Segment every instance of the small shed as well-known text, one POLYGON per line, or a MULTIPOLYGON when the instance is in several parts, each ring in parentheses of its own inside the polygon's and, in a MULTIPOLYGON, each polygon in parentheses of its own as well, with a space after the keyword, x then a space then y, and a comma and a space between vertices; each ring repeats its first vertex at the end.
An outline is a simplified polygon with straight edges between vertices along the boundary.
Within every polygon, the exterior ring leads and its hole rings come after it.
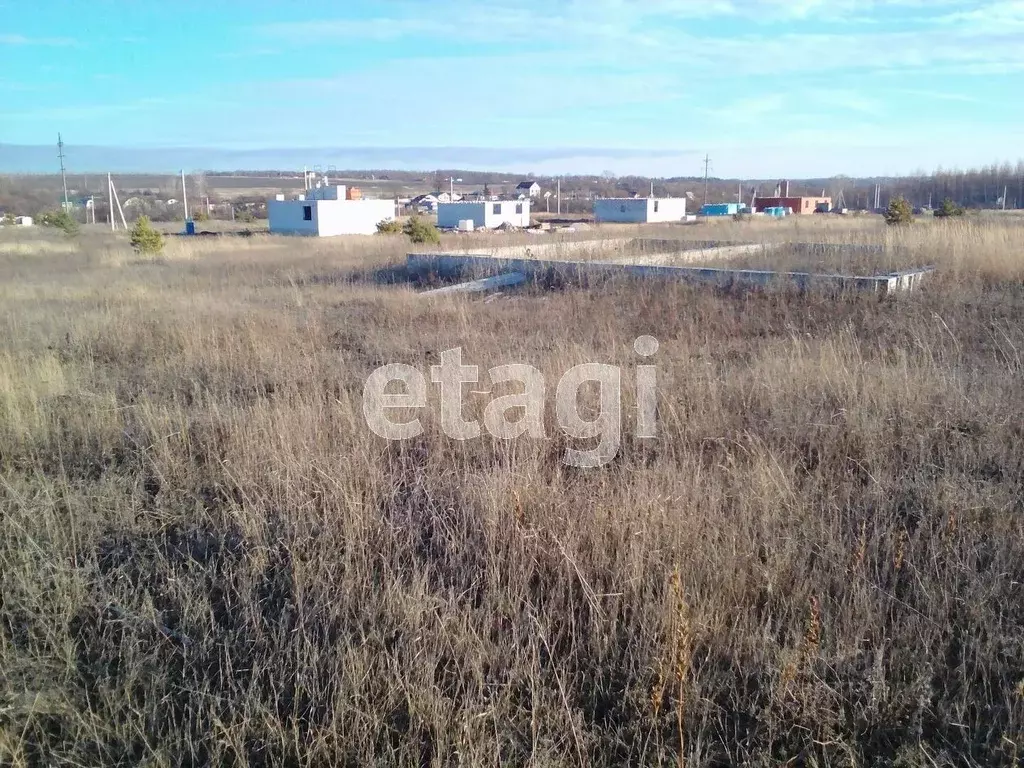
POLYGON ((635 223, 654 223, 680 221, 686 218, 686 198, 660 198, 648 197, 646 198, 607 198, 595 200, 593 207, 595 221, 600 222, 635 223))

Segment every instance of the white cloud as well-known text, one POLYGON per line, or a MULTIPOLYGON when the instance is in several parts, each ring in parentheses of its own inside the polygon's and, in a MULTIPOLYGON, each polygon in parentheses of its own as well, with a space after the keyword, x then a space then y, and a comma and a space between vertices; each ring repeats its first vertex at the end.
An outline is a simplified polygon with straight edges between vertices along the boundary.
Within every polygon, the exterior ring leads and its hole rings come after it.
POLYGON ((62 47, 68 47, 77 45, 77 41, 69 38, 57 37, 30 37, 19 34, 5 33, 0 35, 0 45, 15 46, 39 46, 62 47))
POLYGON ((947 0, 722 0, 707 2, 676 0, 571 0, 558 6, 533 0, 465 4, 448 0, 426 4, 403 1, 382 6, 390 13, 360 20, 327 19, 266 25, 253 29, 255 37, 303 47, 322 41, 360 40, 388 44, 407 39, 427 40, 443 51, 474 46, 521 47, 525 52, 613 67, 670 64, 721 71, 722 67, 745 73, 922 70, 938 67, 969 67, 971 72, 1024 70, 1024 49, 1018 32, 1024 28, 1024 0, 966 5, 947 0), (835 22, 849 23, 854 21, 879 23, 837 28, 835 22))

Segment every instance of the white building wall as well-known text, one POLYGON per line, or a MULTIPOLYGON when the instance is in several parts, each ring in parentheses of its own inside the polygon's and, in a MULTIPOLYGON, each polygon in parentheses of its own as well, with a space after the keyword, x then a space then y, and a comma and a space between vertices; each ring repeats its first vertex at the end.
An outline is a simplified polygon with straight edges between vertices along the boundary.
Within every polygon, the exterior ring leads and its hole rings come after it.
POLYGON ((607 198, 595 200, 593 209, 596 222, 647 223, 679 221, 686 216, 686 198, 607 198))
POLYGON ((375 233, 378 222, 396 218, 396 207, 393 200, 326 200, 317 202, 316 217, 320 236, 330 236, 355 234, 370 235, 375 233))
POLYGON ((305 192, 306 199, 325 200, 345 200, 347 187, 344 185, 332 185, 324 187, 313 187, 305 192))
POLYGON ((437 202, 437 227, 447 229, 453 229, 457 227, 460 220, 472 220, 475 228, 484 228, 486 219, 485 211, 487 203, 481 202, 460 202, 456 203, 444 202, 437 202))
POLYGON ((646 223, 648 213, 647 198, 608 198, 595 200, 593 208, 595 220, 597 222, 646 223))
POLYGON ((267 206, 269 231, 273 234, 314 236, 318 235, 317 222, 317 201, 307 200, 269 200, 267 206), (304 220, 304 210, 307 206, 311 215, 309 220, 304 220))
POLYGON ((686 198, 653 198, 648 200, 648 223, 682 221, 686 215, 686 198))
POLYGON ((506 223, 523 229, 530 225, 530 200, 505 200, 503 201, 438 203, 438 227, 443 228, 456 228, 461 220, 472 220, 475 228, 496 228, 506 223))
POLYGON ((390 200, 349 200, 328 198, 330 199, 268 201, 268 217, 269 231, 274 234, 318 236, 330 236, 360 234, 368 235, 376 233, 376 226, 380 221, 396 217, 395 203, 390 200), (310 219, 305 219, 307 208, 310 219))

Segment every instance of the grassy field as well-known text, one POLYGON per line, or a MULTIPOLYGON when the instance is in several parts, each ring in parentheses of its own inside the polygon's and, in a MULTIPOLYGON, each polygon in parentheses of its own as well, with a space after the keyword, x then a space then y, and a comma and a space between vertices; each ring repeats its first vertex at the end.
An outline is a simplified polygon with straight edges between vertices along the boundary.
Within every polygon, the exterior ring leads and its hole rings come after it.
POLYGON ((398 274, 407 245, 402 238, 173 238, 160 259, 140 259, 109 232, 0 234, 0 765, 68 765, 863 766, 1020 765, 1024 749, 1024 222, 1010 218, 886 231, 880 221, 835 219, 671 228, 672 236, 777 242, 817 240, 902 245, 910 261, 939 267, 919 292, 893 299, 851 295, 834 299, 782 290, 722 291, 673 284, 615 281, 585 290, 523 290, 494 297, 424 299, 381 276, 398 274), (575 363, 604 362, 622 366, 624 421, 618 455, 604 467, 582 471, 562 463, 565 448, 591 444, 564 437, 549 401, 543 438, 453 440, 443 435, 432 383, 419 438, 388 443, 368 430, 362 411, 363 381, 382 363, 407 363, 424 372, 453 346, 483 375, 466 393, 466 416, 479 416, 489 399, 488 366, 529 362, 553 382, 575 363), (635 367, 642 362, 658 368, 658 437, 634 438, 635 367), (657 355, 641 360, 632 344, 643 333, 659 340, 657 355))

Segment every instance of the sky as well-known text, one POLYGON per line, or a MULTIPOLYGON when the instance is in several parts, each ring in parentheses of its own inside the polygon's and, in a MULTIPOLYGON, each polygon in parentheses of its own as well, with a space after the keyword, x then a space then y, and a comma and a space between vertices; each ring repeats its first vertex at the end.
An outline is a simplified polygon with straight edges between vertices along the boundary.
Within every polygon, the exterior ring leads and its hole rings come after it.
MULTIPOLYGON (((606 172, 665 176, 702 174, 704 154, 710 155, 712 176, 747 178, 882 175, 1015 161, 1024 156, 1024 0, 490 0, 178 1, 170 3, 100 0, 0 0, 0 144, 46 145, 61 131, 73 161, 74 146, 240 150, 310 149, 310 166, 322 161, 315 149, 343 148, 357 160, 360 148, 450 148, 450 166, 463 168, 460 149, 472 149, 476 165, 541 174, 606 172)), ((396 161, 416 169, 416 153, 395 153, 396 161)), ((424 169, 441 166, 442 152, 424 158, 424 169)))

